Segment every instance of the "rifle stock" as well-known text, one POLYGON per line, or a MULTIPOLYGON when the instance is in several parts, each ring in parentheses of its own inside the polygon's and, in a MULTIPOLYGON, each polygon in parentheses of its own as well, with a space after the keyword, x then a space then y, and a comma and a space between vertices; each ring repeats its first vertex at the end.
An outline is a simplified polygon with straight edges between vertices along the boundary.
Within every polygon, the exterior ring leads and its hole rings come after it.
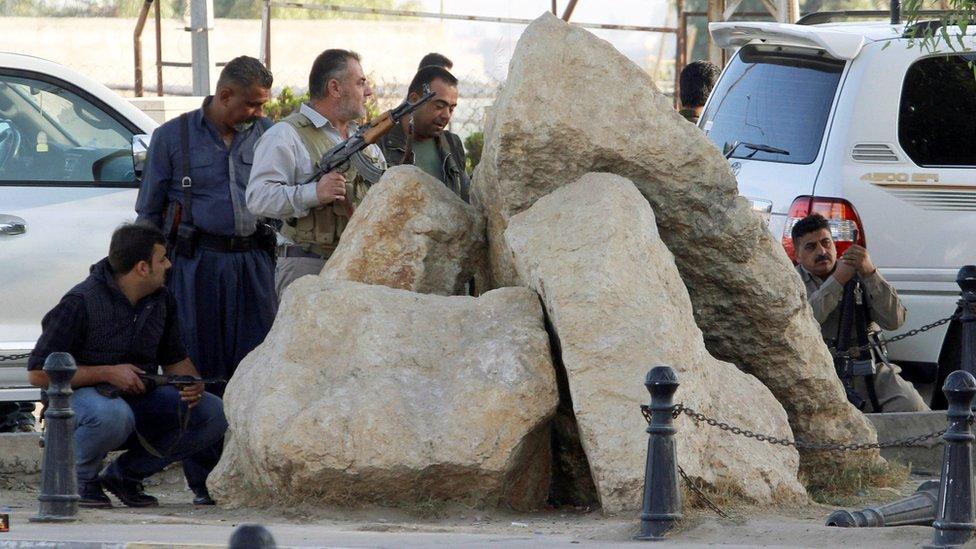
POLYGON ((379 116, 366 130, 363 135, 363 140, 368 144, 373 144, 379 141, 380 138, 393 129, 394 123, 391 115, 391 111, 388 111, 379 116))

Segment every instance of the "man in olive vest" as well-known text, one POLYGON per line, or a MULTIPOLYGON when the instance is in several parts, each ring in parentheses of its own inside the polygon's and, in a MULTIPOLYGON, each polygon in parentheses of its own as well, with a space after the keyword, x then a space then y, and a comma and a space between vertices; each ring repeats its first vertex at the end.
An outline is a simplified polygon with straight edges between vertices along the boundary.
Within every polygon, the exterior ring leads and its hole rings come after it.
POLYGON ((256 145, 254 163, 246 192, 247 207, 256 215, 284 220, 281 235, 286 243, 279 248, 275 279, 275 287, 279 297, 291 282, 303 275, 318 274, 333 251, 354 210, 363 199, 371 183, 366 175, 373 179, 387 167, 382 152, 374 144, 355 156, 344 170, 327 173, 317 181, 308 181, 314 171, 314 165, 330 149, 357 131, 356 121, 366 116, 366 102, 373 92, 364 75, 358 54, 347 50, 331 49, 323 52, 314 61, 309 78, 310 100, 264 133, 256 145))

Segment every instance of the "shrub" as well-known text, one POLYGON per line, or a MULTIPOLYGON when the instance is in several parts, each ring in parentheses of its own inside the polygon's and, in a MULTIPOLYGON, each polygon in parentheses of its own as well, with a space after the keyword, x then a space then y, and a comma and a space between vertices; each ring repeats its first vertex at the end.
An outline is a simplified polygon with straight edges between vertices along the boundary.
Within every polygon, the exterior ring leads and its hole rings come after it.
POLYGON ((484 133, 480 131, 471 134, 466 137, 464 141, 464 145, 467 155, 467 164, 466 169, 470 175, 474 169, 480 163, 484 142, 484 133))

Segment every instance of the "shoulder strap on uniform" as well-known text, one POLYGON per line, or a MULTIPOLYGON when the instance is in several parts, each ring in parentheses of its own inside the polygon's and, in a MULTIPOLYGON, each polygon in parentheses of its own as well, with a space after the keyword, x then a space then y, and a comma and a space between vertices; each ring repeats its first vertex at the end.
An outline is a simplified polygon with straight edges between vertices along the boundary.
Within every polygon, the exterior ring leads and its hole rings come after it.
POLYGON ((281 120, 291 125, 297 129, 301 127, 313 126, 312 121, 305 115, 299 111, 295 110, 281 120))
POLYGON ((192 204, 192 180, 190 176, 189 130, 189 123, 187 113, 180 114, 182 170, 183 176, 181 180, 181 184, 183 195, 183 208, 185 223, 193 225, 192 204))

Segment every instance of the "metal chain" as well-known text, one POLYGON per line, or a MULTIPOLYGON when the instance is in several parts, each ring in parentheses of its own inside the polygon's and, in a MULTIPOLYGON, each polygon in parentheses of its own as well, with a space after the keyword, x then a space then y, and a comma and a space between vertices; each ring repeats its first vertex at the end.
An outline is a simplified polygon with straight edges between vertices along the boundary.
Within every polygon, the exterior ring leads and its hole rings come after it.
POLYGON ((0 362, 20 360, 27 358, 32 354, 30 352, 26 353, 15 355, 0 355, 0 362))
MULTIPOLYGON (((873 443, 828 443, 810 442, 799 440, 790 440, 769 435, 759 433, 723 422, 718 421, 680 403, 673 406, 671 414, 673 418, 677 418, 680 414, 685 414, 695 420, 734 434, 775 445, 790 446, 800 449, 807 449, 827 451, 856 451, 870 449, 879 449, 893 447, 911 447, 929 439, 940 437, 945 433, 945 429, 930 433, 883 442, 873 443)), ((649 406, 643 404, 640 409, 646 421, 650 424, 651 414, 649 406)))
MULTIPOLYGON (((858 354, 873 348, 878 348, 885 347, 889 344, 909 338, 946 324, 955 319, 959 318, 961 314, 955 314, 950 316, 908 331, 890 338, 879 337, 880 342, 871 342, 861 346, 848 349, 847 354, 858 354)), ((844 353, 839 353, 834 346, 829 348, 832 355, 839 356, 844 353)))
POLYGON ((682 468, 678 465, 678 471, 687 486, 696 496, 702 502, 713 511, 720 516, 727 519, 731 519, 731 517, 720 509, 703 491, 696 486, 682 468))
MULTIPOLYGON (((697 486, 693 482, 680 465, 677 465, 678 471, 687 486, 696 496, 702 502, 713 511, 722 517, 728 519, 732 518, 724 512, 697 486)), ((651 422, 651 413, 648 405, 641 405, 641 412, 649 425, 651 422)))

